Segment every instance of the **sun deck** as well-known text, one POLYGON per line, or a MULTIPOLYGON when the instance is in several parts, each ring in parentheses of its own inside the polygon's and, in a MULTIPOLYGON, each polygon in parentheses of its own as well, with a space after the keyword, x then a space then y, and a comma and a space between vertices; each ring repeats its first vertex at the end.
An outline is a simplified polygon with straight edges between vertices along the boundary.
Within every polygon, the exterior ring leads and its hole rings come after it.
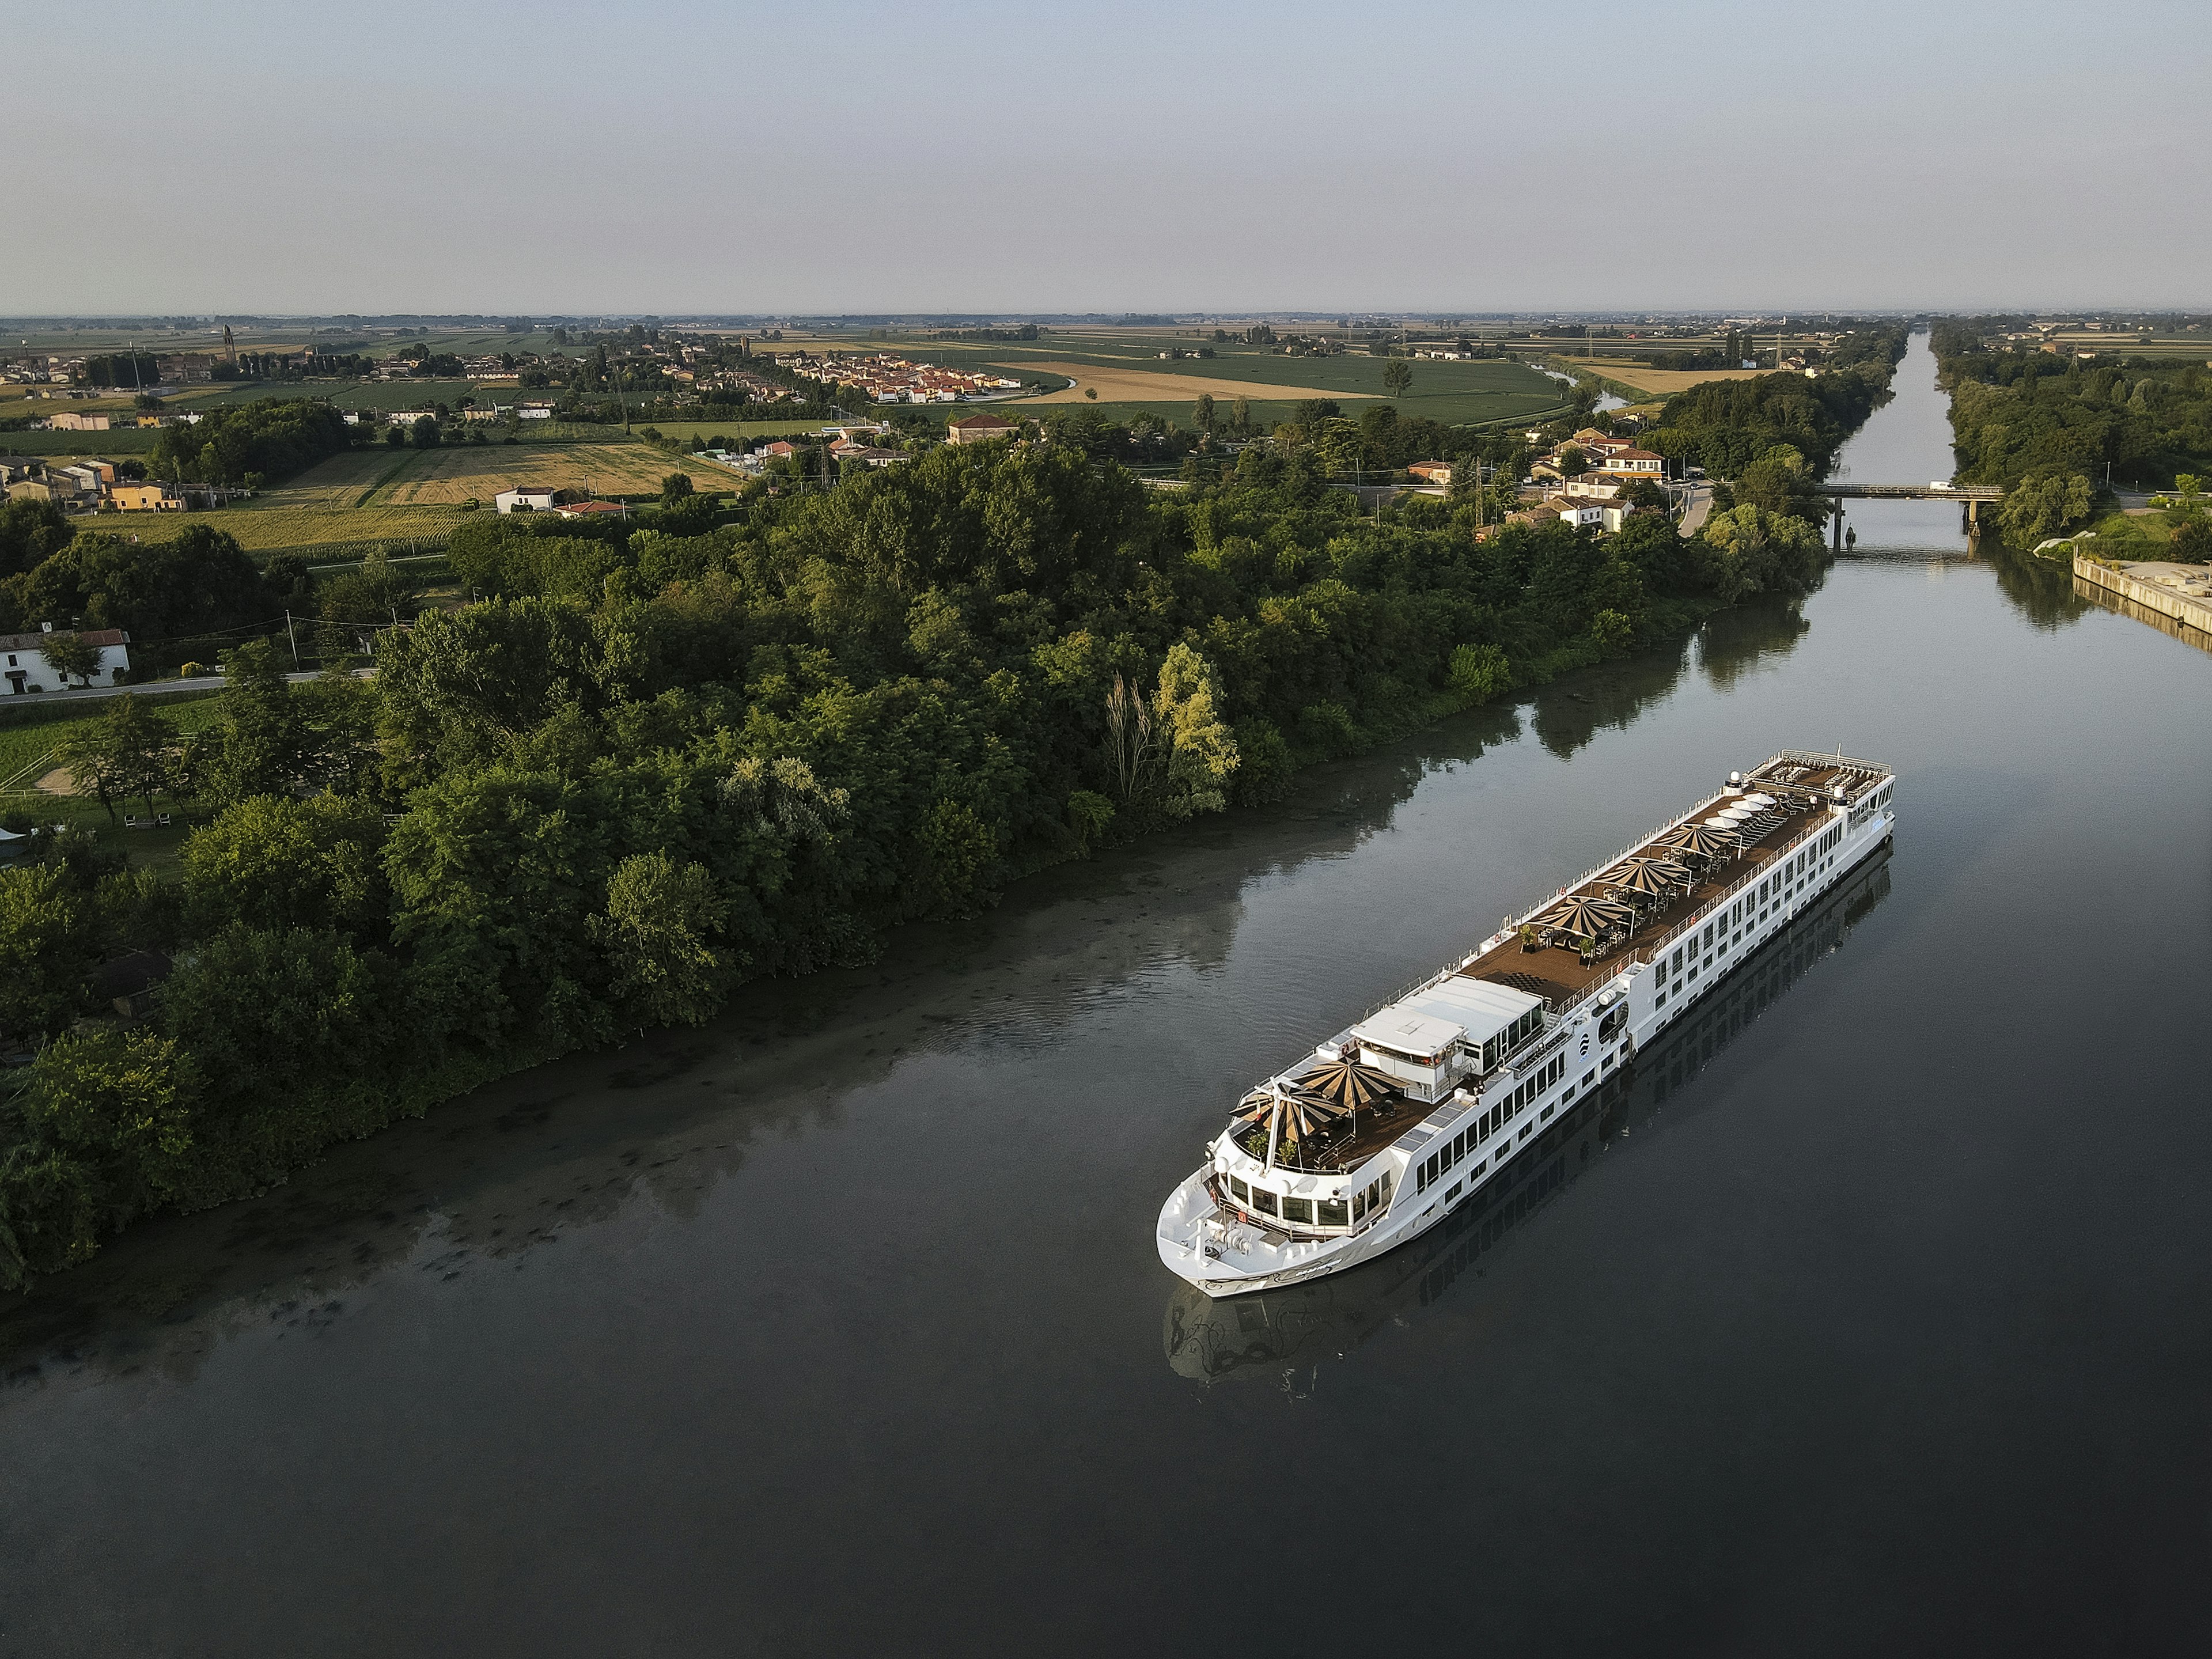
MULTIPOLYGON (((1888 769, 1844 758, 1786 750, 1651 834, 1502 930, 1451 976, 1500 986, 1544 1000, 1554 1018, 1636 963, 1672 943, 1680 927, 1699 920, 1724 896, 1753 880, 1831 823, 1829 808, 1853 803, 1891 776, 1888 769), (1583 932, 1544 919, 1574 913, 1577 900, 1619 920, 1583 932), (1686 852, 1670 843, 1691 830, 1705 832, 1705 851, 1686 852), (1766 803, 1726 829, 1706 826, 1725 811, 1743 810, 1755 801, 1766 803), (1643 891, 1629 884, 1639 863, 1654 866, 1643 891)), ((1385 1087, 1347 1114, 1311 1126, 1303 1138, 1275 1140, 1276 1166, 1302 1174, 1340 1174, 1357 1168, 1448 1104, 1401 1087, 1385 1087)), ((1348 1044, 1357 1051, 1374 1013, 1316 1052, 1328 1054, 1348 1044)), ((1547 1026, 1540 1023, 1527 1042, 1514 1044, 1516 1066, 1546 1043, 1547 1026)), ((1272 1133, 1263 1121, 1237 1133, 1259 1142, 1261 1158, 1272 1133)), ((1415 991, 1393 1000, 1381 1012, 1421 1000, 1415 991)))
POLYGON ((1460 970, 1463 975, 1519 989, 1547 999, 1556 1010, 1618 975, 1645 950, 1668 940, 1678 926, 1698 915, 1716 899, 1786 854, 1828 821, 1823 808, 1836 804, 1839 789, 1847 801, 1890 774, 1863 763, 1784 755, 1746 776, 1741 786, 1715 795, 1534 910, 1521 932, 1510 929, 1460 970), (1752 793, 1771 796, 1782 809, 1776 822, 1753 838, 1735 833, 1726 855, 1690 860, 1688 881, 1673 885, 1660 902, 1638 908, 1632 922, 1595 938, 1595 949, 1583 948, 1593 936, 1535 924, 1576 898, 1602 902, 1619 886, 1620 875, 1637 860, 1668 855, 1667 839, 1685 826, 1702 823, 1713 808, 1752 793))

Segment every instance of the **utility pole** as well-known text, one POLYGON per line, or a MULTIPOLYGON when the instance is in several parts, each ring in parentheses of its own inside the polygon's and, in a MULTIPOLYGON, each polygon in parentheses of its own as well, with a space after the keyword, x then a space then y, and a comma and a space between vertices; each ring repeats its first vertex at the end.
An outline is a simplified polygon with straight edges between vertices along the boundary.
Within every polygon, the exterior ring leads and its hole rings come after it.
POLYGON ((295 672, 301 667, 295 635, 294 629, 292 614, 288 608, 286 611, 286 619, 288 635, 295 661, 295 672))

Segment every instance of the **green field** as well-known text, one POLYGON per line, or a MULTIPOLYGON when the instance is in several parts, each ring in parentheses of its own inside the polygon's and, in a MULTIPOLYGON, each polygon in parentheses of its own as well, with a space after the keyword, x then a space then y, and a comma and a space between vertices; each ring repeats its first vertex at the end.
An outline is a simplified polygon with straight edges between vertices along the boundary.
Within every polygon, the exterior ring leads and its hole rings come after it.
MULTIPOLYGON (((1308 391, 1355 400, 1388 397, 1382 378, 1386 359, 1364 355, 1294 357, 1269 348, 1214 343, 1194 331, 1054 330, 1038 340, 1015 344, 945 343, 891 336, 878 339, 811 337, 804 344, 852 351, 878 349, 954 367, 995 368, 1014 377, 1048 376, 1058 386, 1065 379, 1041 366, 1058 362, 1107 370, 1116 382, 1136 377, 1167 377, 1158 398, 1138 398, 1117 388, 1091 406, 1122 420, 1143 409, 1189 426, 1194 398, 1177 381, 1194 379, 1234 384, 1235 392, 1213 391, 1218 405, 1240 392, 1252 401, 1255 419, 1271 422, 1285 419, 1308 391), (1212 359, 1159 360, 1162 349, 1194 349, 1202 343, 1216 351, 1212 359)), ((1561 404, 1560 385, 1525 365, 1500 360, 1462 363, 1415 360, 1409 389, 1395 402, 1401 413, 1453 425, 1533 416, 1561 404)), ((1042 416, 1069 403, 1021 398, 994 407, 1009 416, 1042 416)), ((1347 400, 1343 412, 1357 415, 1360 404, 1347 400)))
POLYGON ((0 432, 0 453, 59 458, 116 458, 150 454, 160 432, 155 428, 124 428, 101 432, 53 431, 0 432))
POLYGON ((374 541, 444 540, 462 515, 457 505, 349 507, 277 507, 258 504, 190 514, 113 515, 101 519, 97 528, 116 534, 135 534, 149 543, 172 539, 189 526, 203 526, 228 532, 248 551, 269 552, 374 541))
MULTIPOLYGON (((64 702, 34 710, 39 718, 0 723, 0 795, 9 796, 4 810, 18 810, 24 805, 20 794, 47 769, 43 762, 73 734, 88 727, 109 705, 106 702, 64 702)), ((217 710, 213 696, 194 697, 179 694, 148 699, 149 705, 160 709, 182 732, 198 731, 214 722, 217 710)), ((34 694, 17 694, 33 704, 45 701, 34 694)), ((14 697, 0 706, 13 714, 14 697)))
POLYGON ((2094 538, 2081 540, 2079 550, 2100 557, 2139 561, 2172 560, 2174 556, 2171 536, 2183 520, 2183 514, 2169 511, 2154 510, 2131 513, 2113 512, 2094 520, 2087 528, 2095 532, 2094 538))

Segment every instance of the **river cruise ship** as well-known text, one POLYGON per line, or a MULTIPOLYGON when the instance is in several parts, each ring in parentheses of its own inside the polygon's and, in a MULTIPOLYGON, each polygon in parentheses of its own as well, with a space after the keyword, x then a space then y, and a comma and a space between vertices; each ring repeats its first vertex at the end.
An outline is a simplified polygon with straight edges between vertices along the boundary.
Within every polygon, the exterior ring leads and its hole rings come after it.
POLYGON ((1502 1170, 1520 1145, 1623 1069, 1730 971, 1891 838, 1894 776, 1887 766, 1836 755, 1786 750, 1726 786, 1486 939, 1474 952, 1404 991, 1247 1093, 1199 1168, 1170 1195, 1158 1219, 1157 1247, 1169 1268, 1211 1296, 1224 1297, 1293 1284, 1355 1266, 1423 1235, 1502 1170))

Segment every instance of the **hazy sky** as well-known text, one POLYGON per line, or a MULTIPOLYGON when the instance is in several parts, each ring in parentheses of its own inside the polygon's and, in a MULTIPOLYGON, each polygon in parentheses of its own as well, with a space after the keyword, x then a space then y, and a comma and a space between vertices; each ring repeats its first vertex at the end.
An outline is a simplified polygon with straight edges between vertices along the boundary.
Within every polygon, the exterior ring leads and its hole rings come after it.
POLYGON ((113 3, 75 23, 50 7, 0 0, 8 54, 0 135, 15 185, 0 245, 0 313, 248 311, 747 312, 2212 306, 2212 35, 2202 4, 1666 4, 1178 3, 496 4, 113 3))

